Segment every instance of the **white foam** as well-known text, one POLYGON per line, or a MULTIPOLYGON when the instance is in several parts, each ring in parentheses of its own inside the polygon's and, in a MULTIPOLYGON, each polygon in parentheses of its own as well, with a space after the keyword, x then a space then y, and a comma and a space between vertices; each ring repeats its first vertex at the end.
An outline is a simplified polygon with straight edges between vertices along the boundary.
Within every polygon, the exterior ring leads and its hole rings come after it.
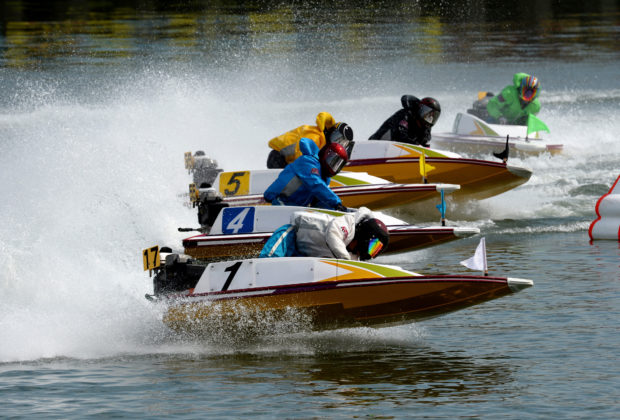
MULTIPOLYGON (((178 226, 196 226, 196 212, 184 206, 178 194, 186 190, 190 178, 183 168, 183 152, 202 149, 226 168, 264 169, 269 139, 299 125, 312 124, 317 113, 323 110, 352 125, 358 138, 365 138, 398 108, 402 93, 425 94, 438 97, 445 108, 437 130, 450 128, 453 116, 469 106, 475 90, 459 91, 435 80, 428 92, 405 92, 389 87, 390 94, 354 96, 355 86, 349 86, 342 100, 326 99, 306 86, 298 99, 282 101, 264 93, 270 89, 260 74, 247 81, 243 72, 219 87, 200 75, 152 71, 123 79, 96 93, 88 92, 89 101, 56 92, 57 87, 34 84, 21 93, 20 106, 0 113, 0 170, 2 175, 0 213, 0 350, 0 362, 51 357, 102 357, 122 353, 156 352, 169 346, 158 341, 165 331, 160 322, 161 310, 145 301, 143 295, 152 291, 150 280, 141 268, 141 250, 154 244, 178 246, 184 235, 175 231, 178 226)), ((534 169, 532 179, 524 186, 478 204, 479 213, 448 214, 449 220, 462 220, 478 227, 492 224, 492 220, 577 216, 586 220, 593 211, 595 198, 570 192, 581 185, 613 182, 618 169, 620 120, 616 118, 618 92, 590 91, 591 102, 576 102, 579 92, 551 91, 540 115, 552 130, 554 139, 566 145, 564 155, 511 161, 534 169), (611 101, 615 106, 602 106, 611 101)), ((368 339, 385 340, 390 331, 355 332, 368 339)), ((193 351, 196 345, 184 343, 175 349, 193 351)), ((585 229, 583 221, 560 229, 585 229)), ((429 251, 403 256, 408 261, 429 251)), ((280 90, 291 81, 283 80, 280 90)))

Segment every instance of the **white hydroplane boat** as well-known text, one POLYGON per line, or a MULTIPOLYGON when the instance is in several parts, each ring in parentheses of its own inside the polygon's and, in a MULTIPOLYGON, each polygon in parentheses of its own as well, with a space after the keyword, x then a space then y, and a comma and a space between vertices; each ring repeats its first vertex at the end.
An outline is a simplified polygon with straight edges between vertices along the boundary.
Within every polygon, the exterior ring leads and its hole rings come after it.
MULTIPOLYGON (((342 212, 322 209, 292 206, 247 206, 229 207, 226 202, 218 201, 211 202, 204 199, 199 204, 198 217, 203 233, 186 238, 182 241, 185 253, 195 258, 206 259, 239 258, 258 256, 263 246, 275 230, 290 221, 292 214, 298 211, 304 211, 329 214, 333 216, 341 216, 342 212)), ((397 218, 376 211, 375 216, 385 223, 390 235, 390 242, 386 254, 411 251, 474 235, 480 233, 479 228, 446 226, 413 226, 397 218)), ((185 232, 194 229, 180 229, 185 232)))
POLYGON ((523 156, 540 154, 546 152, 557 155, 563 151, 563 144, 549 144, 544 139, 540 130, 528 134, 528 125, 513 125, 491 124, 469 113, 457 113, 451 132, 441 133, 432 133, 431 146, 465 154, 492 157, 492 154, 502 152, 508 143, 511 156, 523 156))
POLYGON ((154 294, 146 297, 166 303, 164 323, 174 330, 196 334, 209 330, 210 323, 221 327, 223 321, 256 320, 279 321, 294 312, 308 320, 308 327, 314 330, 364 326, 385 326, 423 320, 475 305, 517 292, 534 284, 531 280, 491 276, 449 275, 422 275, 394 266, 355 261, 321 258, 299 257, 250 259, 198 264, 186 255, 162 252, 155 247, 145 251, 145 269, 154 270, 154 294))

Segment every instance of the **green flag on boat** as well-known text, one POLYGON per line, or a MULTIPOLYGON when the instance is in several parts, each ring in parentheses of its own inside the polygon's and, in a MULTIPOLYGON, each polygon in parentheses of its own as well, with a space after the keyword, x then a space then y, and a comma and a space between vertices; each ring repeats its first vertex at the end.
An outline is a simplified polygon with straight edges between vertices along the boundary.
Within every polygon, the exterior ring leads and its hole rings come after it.
POLYGON ((544 122, 532 114, 529 114, 528 119, 527 128, 527 132, 528 136, 529 134, 534 132, 543 131, 550 132, 550 131, 544 122))

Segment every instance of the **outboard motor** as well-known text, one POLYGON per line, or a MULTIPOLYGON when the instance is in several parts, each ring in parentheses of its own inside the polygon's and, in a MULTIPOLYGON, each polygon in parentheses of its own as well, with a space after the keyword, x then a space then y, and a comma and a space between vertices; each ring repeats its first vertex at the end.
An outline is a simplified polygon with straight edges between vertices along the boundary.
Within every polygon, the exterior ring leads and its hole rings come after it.
POLYGON ((477 117, 485 121, 489 120, 489 115, 487 109, 487 105, 489 101, 494 95, 493 93, 489 92, 484 92, 484 94, 481 92, 478 97, 478 99, 473 104, 472 108, 468 109, 466 112, 477 117))
POLYGON ((205 233, 209 232, 218 215, 222 209, 229 206, 229 204, 223 201, 222 195, 213 188, 205 188, 199 190, 199 200, 193 204, 198 207, 198 221, 202 229, 205 233))
MULTIPOLYGON (((183 255, 174 253, 165 254, 165 262, 163 266, 156 269, 156 273, 153 279, 154 295, 159 296, 163 294, 178 292, 183 292, 194 288, 204 271, 206 266, 192 264, 192 260, 183 255)), ((163 253, 171 252, 170 248, 161 248, 163 253)))
POLYGON ((196 151, 193 157, 193 180, 196 185, 202 188, 205 187, 211 187, 217 176, 224 169, 219 168, 217 161, 206 156, 204 151, 196 151))

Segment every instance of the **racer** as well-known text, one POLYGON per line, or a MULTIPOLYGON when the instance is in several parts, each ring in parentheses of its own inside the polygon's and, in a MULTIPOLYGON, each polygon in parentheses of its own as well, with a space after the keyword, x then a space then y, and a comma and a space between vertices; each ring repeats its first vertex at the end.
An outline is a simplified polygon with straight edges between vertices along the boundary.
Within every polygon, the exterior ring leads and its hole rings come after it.
POLYGON ((329 188, 330 178, 339 172, 348 160, 348 155, 344 147, 337 143, 333 143, 323 148, 321 152, 315 142, 308 138, 303 137, 299 142, 299 148, 302 155, 292 163, 284 168, 275 181, 268 187, 264 193, 265 200, 273 205, 288 205, 307 206, 312 205, 316 207, 346 211, 346 207, 342 205, 341 199, 329 188))
POLYGON ((299 145, 300 138, 308 138, 315 142, 320 151, 331 142, 339 139, 346 150, 348 142, 345 143, 342 138, 347 141, 353 141, 353 132, 350 126, 344 123, 335 121, 332 115, 326 112, 321 112, 317 115, 316 122, 316 126, 303 125, 270 140, 268 144, 273 149, 268 156, 267 163, 267 168, 283 168, 290 163, 302 155, 299 145))
POLYGON ((260 257, 299 256, 324 257, 352 260, 368 260, 376 257, 387 248, 389 241, 389 233, 384 223, 375 217, 369 209, 362 207, 355 212, 336 217, 322 213, 311 213, 303 211, 296 212, 291 215, 291 223, 283 226, 276 231, 268 241, 261 252, 260 257))
POLYGON ((441 112, 441 108, 438 101, 430 97, 426 97, 421 100, 412 95, 403 95, 401 98, 402 109, 398 111, 385 121, 377 131, 369 137, 369 140, 388 140, 421 145, 428 148, 431 138, 431 130, 437 121, 441 112))
POLYGON ((528 114, 536 115, 540 110, 540 103, 538 99, 539 87, 539 82, 537 78, 524 73, 516 73, 513 77, 513 84, 505 87, 499 95, 491 97, 488 101, 486 108, 489 115, 487 122, 494 123, 518 125, 527 125, 528 114))

